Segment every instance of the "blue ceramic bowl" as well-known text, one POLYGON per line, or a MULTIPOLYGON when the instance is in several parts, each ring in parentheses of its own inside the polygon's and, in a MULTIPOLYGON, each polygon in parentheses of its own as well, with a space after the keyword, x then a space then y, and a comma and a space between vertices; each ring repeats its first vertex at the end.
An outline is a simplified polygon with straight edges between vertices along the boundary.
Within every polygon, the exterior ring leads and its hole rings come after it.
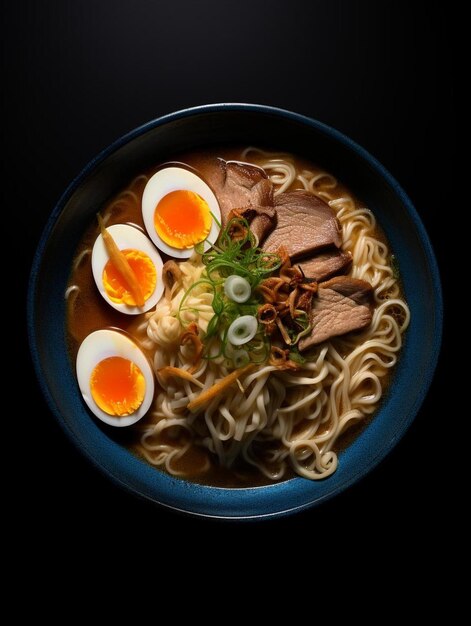
POLYGON ((28 316, 30 342, 33 360, 43 392, 56 419, 79 449, 112 480, 135 493, 167 507, 202 516, 241 519, 279 516, 313 506, 342 491, 373 469, 399 440, 416 415, 430 385, 439 354, 442 328, 442 300, 438 270, 430 243, 421 221, 406 194, 381 164, 349 138, 321 123, 294 113, 265 106, 241 104, 219 104, 188 109, 162 117, 132 131, 99 154, 70 185, 53 211, 40 242, 32 268, 28 316), (108 436, 92 418, 82 400, 67 352, 64 293, 75 248, 83 232, 103 204, 136 174, 179 151, 211 145, 230 144, 259 145, 296 153, 324 166, 352 189, 373 211, 387 235, 398 261, 406 297, 411 310, 411 323, 390 391, 376 416, 356 440, 340 456, 337 473, 322 481, 313 482, 297 477, 271 486, 239 489, 226 489, 204 486, 173 478, 141 461, 108 436))

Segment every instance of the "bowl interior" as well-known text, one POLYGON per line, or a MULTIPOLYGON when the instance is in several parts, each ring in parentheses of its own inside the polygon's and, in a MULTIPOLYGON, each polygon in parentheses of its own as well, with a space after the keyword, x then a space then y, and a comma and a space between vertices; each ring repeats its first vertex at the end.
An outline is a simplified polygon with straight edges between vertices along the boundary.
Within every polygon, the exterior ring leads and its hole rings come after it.
POLYGON ((341 134, 319 123, 288 112, 254 105, 215 105, 181 112, 154 121, 132 132, 99 155, 69 187, 52 214, 38 249, 31 276, 29 307, 29 330, 33 359, 43 391, 55 415, 68 434, 88 457, 115 481, 145 497, 170 507, 200 515, 235 518, 246 518, 277 515, 309 506, 334 495, 365 474, 383 458, 404 432, 415 416, 430 384, 438 356, 441 338, 442 308, 440 285, 435 259, 421 222, 406 195, 388 173, 366 152, 341 134), (411 323, 391 387, 378 413, 357 439, 340 456, 339 466, 333 477, 317 482, 296 478, 271 486, 246 489, 224 489, 199 485, 170 477, 136 458, 97 425, 83 403, 67 353, 64 293, 75 249, 85 229, 104 204, 136 175, 181 151, 219 144, 256 145, 295 153, 323 166, 346 184, 374 213, 385 232, 398 261, 405 293, 411 312, 411 323), (420 379, 410 373, 420 372, 420 379))

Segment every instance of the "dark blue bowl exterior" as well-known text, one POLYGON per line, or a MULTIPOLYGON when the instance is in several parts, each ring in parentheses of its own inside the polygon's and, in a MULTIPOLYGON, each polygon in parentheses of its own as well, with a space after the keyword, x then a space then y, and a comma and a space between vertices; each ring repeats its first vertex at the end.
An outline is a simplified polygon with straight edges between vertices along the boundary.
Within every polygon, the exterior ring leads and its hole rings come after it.
POLYGON ((52 213, 37 250, 31 274, 28 307, 28 329, 33 360, 43 392, 58 421, 78 447, 96 465, 117 483, 150 500, 175 509, 203 516, 237 519, 251 519, 285 514, 315 505, 343 490, 369 472, 394 446, 414 419, 431 383, 440 350, 443 308, 439 274, 430 242, 418 215, 404 191, 380 163, 354 142, 337 131, 319 122, 294 113, 266 106, 242 104, 220 104, 195 107, 162 117, 132 131, 99 154, 69 186, 52 213), (173 478, 136 458, 112 439, 96 424, 83 403, 67 353, 64 293, 76 245, 93 216, 111 196, 124 187, 134 175, 180 151, 203 146, 234 143, 240 145, 259 145, 296 153, 326 168, 346 184, 371 208, 385 232, 399 263, 405 294, 412 313, 411 323, 390 390, 379 412, 354 443, 341 453, 337 472, 326 480, 315 482, 297 478, 275 485, 244 489, 226 489, 204 486, 173 478))

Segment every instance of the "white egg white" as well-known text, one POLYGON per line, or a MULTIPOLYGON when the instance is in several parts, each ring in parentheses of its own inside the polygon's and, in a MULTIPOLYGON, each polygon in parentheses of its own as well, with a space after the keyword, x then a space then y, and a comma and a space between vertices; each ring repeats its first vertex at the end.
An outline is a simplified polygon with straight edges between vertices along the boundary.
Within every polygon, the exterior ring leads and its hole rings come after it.
POLYGON ((152 243, 138 228, 124 224, 118 224, 107 227, 107 230, 110 234, 120 250, 127 249, 133 249, 141 251, 148 255, 155 266, 157 279, 155 288, 153 293, 146 301, 143 307, 132 306, 122 303, 117 303, 112 301, 106 292, 103 283, 103 271, 105 266, 109 259, 105 244, 101 235, 98 236, 93 247, 91 262, 94 279, 100 293, 110 306, 123 313, 133 315, 139 314, 147 311, 154 307, 162 296, 164 289, 162 274, 163 262, 161 256, 152 243))
POLYGON ((155 229, 154 222, 155 209, 160 200, 169 193, 180 190, 192 191, 205 200, 209 207, 212 221, 210 232, 204 245, 204 250, 208 249, 211 243, 215 243, 220 230, 221 216, 219 205, 215 195, 210 188, 199 176, 188 170, 177 167, 167 167, 160 170, 149 179, 144 190, 142 200, 142 213, 145 226, 150 238, 160 250, 175 258, 188 258, 193 254, 194 248, 181 249, 170 246, 161 239, 155 229))
POLYGON ((140 420, 148 411, 152 402, 154 394, 154 375, 149 362, 139 347, 129 338, 120 332, 112 330, 105 329, 93 332, 85 338, 80 347, 77 355, 76 364, 77 378, 80 390, 87 405, 94 415, 108 425, 119 427, 129 426, 140 420), (114 356, 128 359, 139 367, 145 379, 145 395, 142 404, 133 414, 120 417, 107 414, 95 403, 91 393, 90 378, 95 367, 103 360, 114 356))

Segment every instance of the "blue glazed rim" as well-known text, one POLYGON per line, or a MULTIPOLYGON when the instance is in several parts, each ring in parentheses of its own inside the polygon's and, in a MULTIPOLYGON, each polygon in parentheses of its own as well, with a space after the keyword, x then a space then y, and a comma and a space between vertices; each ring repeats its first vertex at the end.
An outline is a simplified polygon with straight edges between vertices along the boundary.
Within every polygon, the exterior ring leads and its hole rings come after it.
MULTIPOLYGON (((389 172, 367 151, 345 135, 321 122, 296 113, 270 106, 238 103, 225 103, 197 106, 172 113, 151 121, 131 131, 117 140, 93 158, 67 188, 55 207, 44 229, 33 262, 28 293, 27 313, 28 333, 33 363, 42 392, 49 406, 65 433, 89 460, 117 484, 134 493, 168 508, 198 516, 237 520, 252 520, 282 516, 314 506, 341 492, 370 472, 396 445, 414 419, 430 387, 440 352, 443 320, 443 304, 439 272, 431 244, 420 218, 408 196, 389 172), (411 385, 407 367, 412 366, 414 353, 407 356, 409 345, 407 340, 389 394, 379 413, 393 415, 397 410, 401 415, 392 435, 386 442, 381 439, 381 419, 372 420, 361 436, 361 446, 355 442, 342 453, 339 467, 334 475, 323 481, 311 481, 301 478, 295 478, 276 484, 262 487, 226 489, 201 485, 172 477, 151 467, 105 436, 95 425, 81 403, 81 419, 88 420, 89 431, 85 441, 67 424, 43 376, 36 327, 35 305, 43 255, 57 219, 73 194, 96 167, 125 144, 155 128, 180 119, 207 113, 219 113, 223 111, 265 114, 305 125, 343 145, 367 163, 370 169, 385 182, 406 209, 424 254, 431 281, 435 286, 433 308, 433 337, 426 371, 421 371, 420 385, 405 412, 394 391, 395 387, 411 385), (378 436, 382 446, 377 448, 378 436)), ((420 292, 412 297, 421 298, 420 292)))

